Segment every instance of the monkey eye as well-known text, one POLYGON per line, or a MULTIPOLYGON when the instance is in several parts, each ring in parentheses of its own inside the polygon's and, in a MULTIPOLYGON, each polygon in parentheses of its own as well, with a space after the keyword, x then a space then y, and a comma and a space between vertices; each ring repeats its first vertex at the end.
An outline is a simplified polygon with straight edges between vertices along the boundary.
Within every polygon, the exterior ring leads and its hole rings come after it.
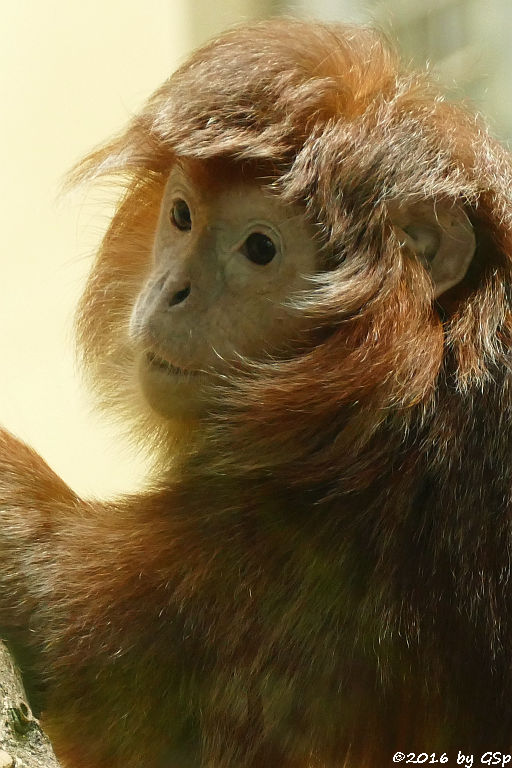
POLYGON ((178 199, 173 202, 170 214, 170 218, 173 225, 177 227, 180 231, 187 231, 191 230, 192 224, 191 214, 188 204, 182 199, 178 199))
POLYGON ((248 260, 255 264, 264 266, 271 262, 275 256, 277 251, 275 244, 267 235, 257 232, 253 232, 245 241, 241 250, 248 260))

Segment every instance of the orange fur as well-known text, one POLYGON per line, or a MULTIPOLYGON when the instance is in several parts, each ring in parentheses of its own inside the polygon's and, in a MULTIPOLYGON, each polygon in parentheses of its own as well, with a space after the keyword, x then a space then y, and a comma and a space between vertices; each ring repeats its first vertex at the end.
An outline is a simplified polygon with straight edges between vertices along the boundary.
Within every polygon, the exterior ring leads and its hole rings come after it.
POLYGON ((510 409, 512 178, 510 158, 472 114, 444 100, 424 75, 405 71, 379 34, 369 29, 276 20, 234 29, 196 52, 152 97, 123 134, 86 158, 72 179, 119 177, 126 188, 84 292, 77 327, 83 358, 103 405, 116 408, 132 434, 152 446, 159 466, 146 493, 104 504, 78 500, 30 450, 2 432, 0 455, 0 624, 25 665, 29 684, 63 763, 71 768, 242 768, 382 768, 397 750, 431 752, 512 748, 510 525, 512 487, 510 409), (213 174, 227 184, 240 174, 264 184, 281 200, 300 204, 318 233, 324 263, 316 285, 295 307, 310 320, 310 333, 293 352, 243 363, 219 384, 215 407, 181 441, 181 465, 171 473, 176 428, 150 410, 137 388, 127 327, 130 312, 147 270, 162 191, 176 158, 186 159, 209 185, 213 174), (464 204, 477 236, 477 252, 466 278, 435 302, 426 269, 399 243, 389 215, 394 204, 464 204))

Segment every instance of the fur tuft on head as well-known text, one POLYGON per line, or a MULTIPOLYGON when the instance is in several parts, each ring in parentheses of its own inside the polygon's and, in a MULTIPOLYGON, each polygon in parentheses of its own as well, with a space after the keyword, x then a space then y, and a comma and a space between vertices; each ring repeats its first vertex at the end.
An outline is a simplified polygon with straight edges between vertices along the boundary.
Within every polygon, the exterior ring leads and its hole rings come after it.
POLYGON ((333 475, 359 487, 378 473, 387 440, 399 446, 433 417, 434 407, 449 391, 465 402, 495 379, 511 337, 512 172, 507 153, 489 137, 484 126, 460 107, 446 102, 425 75, 404 71, 383 36, 371 29, 278 19, 233 29, 197 51, 149 100, 124 133, 86 158, 74 172, 73 181, 113 176, 123 180, 126 190, 102 245, 79 311, 78 336, 85 360, 107 403, 142 412, 145 431, 165 442, 169 426, 145 410, 126 371, 131 349, 126 337, 129 314, 148 263, 162 189, 177 157, 246 168, 284 201, 299 203, 318 230, 325 265, 312 290, 297 303, 296 310, 310 315, 316 330, 309 345, 284 358, 246 362, 219 391, 219 408, 204 424, 213 449, 212 472, 283 471, 288 479, 299 483, 306 462, 320 482, 333 475), (413 207, 426 202, 436 211, 460 207, 475 231, 476 253, 463 279, 436 300, 428 273, 397 233, 392 214, 397 205, 413 207))

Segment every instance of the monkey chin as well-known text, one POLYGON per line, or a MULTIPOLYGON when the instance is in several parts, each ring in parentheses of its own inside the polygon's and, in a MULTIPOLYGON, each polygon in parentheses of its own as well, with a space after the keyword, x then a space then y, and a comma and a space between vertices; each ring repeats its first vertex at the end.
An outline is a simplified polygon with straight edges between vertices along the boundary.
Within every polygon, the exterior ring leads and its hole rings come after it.
POLYGON ((204 393, 205 386, 207 382, 207 375, 196 371, 185 370, 174 365, 160 357, 155 353, 150 352, 141 356, 138 362, 138 378, 143 395, 150 407, 161 416, 170 420, 193 420, 199 418, 206 408, 206 399, 204 393))

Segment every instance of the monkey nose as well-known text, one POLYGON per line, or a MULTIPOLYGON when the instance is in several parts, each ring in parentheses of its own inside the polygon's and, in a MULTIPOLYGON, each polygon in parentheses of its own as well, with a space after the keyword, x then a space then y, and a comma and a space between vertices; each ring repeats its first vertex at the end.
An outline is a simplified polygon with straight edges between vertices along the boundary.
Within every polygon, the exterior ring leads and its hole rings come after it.
POLYGON ((190 294, 191 290, 191 285, 188 281, 185 286, 181 289, 173 293, 170 298, 168 302, 168 306, 171 307, 175 306, 185 301, 190 294))

